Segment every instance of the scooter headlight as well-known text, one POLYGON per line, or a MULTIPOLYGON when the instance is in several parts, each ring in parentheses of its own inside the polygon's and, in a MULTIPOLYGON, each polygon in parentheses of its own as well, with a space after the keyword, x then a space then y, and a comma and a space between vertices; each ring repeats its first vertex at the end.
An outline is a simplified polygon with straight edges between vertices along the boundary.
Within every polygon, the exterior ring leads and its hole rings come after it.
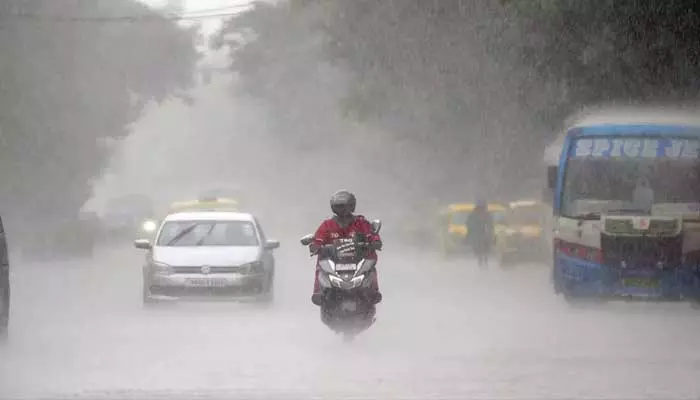
POLYGON ((335 275, 328 275, 329 280, 332 286, 334 286, 338 288, 344 288, 347 284, 343 279, 335 275))
POLYGON ((367 259, 363 259, 360 263, 356 272, 357 275, 365 274, 376 265, 376 260, 367 259))
POLYGON ((353 289, 370 285, 370 279, 365 279, 366 275, 363 274, 352 278, 348 280, 345 280, 338 276, 334 275, 329 275, 328 278, 332 286, 342 289, 353 289))
POLYGON ((329 260, 325 259, 327 260, 323 260, 319 261, 319 265, 320 269, 327 273, 331 275, 335 275, 336 274, 335 269, 335 264, 333 261, 329 260))
POLYGON ((369 286, 370 282, 369 279, 365 280, 365 274, 363 274, 353 278, 351 281, 353 288, 355 288, 365 286, 369 286))

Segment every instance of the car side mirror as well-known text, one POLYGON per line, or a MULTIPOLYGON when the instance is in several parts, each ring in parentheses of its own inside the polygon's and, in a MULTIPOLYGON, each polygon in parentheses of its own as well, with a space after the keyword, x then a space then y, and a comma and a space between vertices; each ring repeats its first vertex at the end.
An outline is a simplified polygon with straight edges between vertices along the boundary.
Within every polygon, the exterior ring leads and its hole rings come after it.
POLYGON ((306 246, 310 245, 313 242, 314 236, 313 234, 309 234, 304 236, 300 239, 300 241, 301 245, 306 246))
POLYGON ((152 249, 152 245, 148 239, 139 239, 134 241, 134 246, 138 249, 148 250, 152 249))
POLYGON ((270 250, 276 249, 279 248, 280 244, 281 243, 277 240, 269 240, 265 243, 264 247, 265 249, 270 250))
POLYGON ((378 234, 380 231, 382 226, 382 222, 378 219, 375 219, 371 221, 372 231, 374 234, 378 234))
POLYGON ((548 188, 553 190, 556 186, 557 180, 558 170, 556 166, 548 166, 547 168, 547 172, 548 188))

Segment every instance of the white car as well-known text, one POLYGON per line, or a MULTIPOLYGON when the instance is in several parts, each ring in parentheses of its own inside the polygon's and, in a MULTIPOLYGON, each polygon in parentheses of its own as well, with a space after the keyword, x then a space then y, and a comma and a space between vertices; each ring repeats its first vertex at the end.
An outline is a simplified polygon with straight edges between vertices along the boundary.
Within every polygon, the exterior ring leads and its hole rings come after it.
POLYGON ((160 224, 152 240, 142 239, 135 241, 135 247, 148 250, 143 271, 143 303, 151 303, 159 297, 192 298, 229 297, 246 297, 267 302, 272 301, 275 266, 273 250, 279 247, 279 241, 266 239, 258 221, 251 214, 226 211, 195 211, 169 214, 160 224))

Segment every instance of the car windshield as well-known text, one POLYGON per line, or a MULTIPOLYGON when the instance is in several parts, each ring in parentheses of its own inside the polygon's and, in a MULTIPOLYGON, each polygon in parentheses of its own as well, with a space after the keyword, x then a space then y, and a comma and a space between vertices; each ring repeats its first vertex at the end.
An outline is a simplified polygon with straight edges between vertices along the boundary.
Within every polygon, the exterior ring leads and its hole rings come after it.
POLYGON ((175 246, 179 247, 188 246, 258 246, 259 242, 254 224, 247 221, 169 221, 164 224, 156 242, 158 246, 175 246))
POLYGON ((562 197, 562 214, 571 217, 589 216, 595 218, 602 212, 613 213, 650 213, 658 206, 668 204, 679 206, 688 212, 697 212, 700 208, 700 160, 697 155, 700 144, 697 140, 654 138, 650 139, 633 138, 617 139, 601 138, 591 139, 584 138, 574 141, 566 169, 562 197))
POLYGON ((540 221, 541 215, 539 207, 535 206, 523 206, 521 207, 516 207, 511 210, 505 218, 505 222, 509 225, 539 225, 540 221))

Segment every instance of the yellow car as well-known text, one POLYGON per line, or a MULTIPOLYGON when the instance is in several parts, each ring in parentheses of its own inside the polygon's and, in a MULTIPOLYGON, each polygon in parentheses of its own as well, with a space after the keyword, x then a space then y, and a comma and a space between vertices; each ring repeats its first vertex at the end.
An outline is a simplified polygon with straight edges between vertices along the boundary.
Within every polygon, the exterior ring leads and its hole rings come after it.
MULTIPOLYGON (((167 213, 169 214, 177 212, 198 211, 240 211, 239 202, 234 199, 228 198, 206 197, 196 200, 175 202, 171 204, 167 213)), ((142 232, 151 235, 157 230, 159 222, 157 219, 148 219, 142 223, 142 232)))
POLYGON ((516 260, 538 261, 545 253, 542 223, 544 214, 544 208, 540 202, 533 200, 523 200, 510 203, 507 211, 504 215, 502 228, 497 231, 497 243, 496 247, 501 265, 505 266, 511 264, 516 260))
MULTIPOLYGON (((445 255, 451 255, 455 253, 469 251, 466 239, 467 235, 467 229, 466 222, 469 215, 475 208, 475 204, 471 203, 453 203, 444 208, 440 214, 440 233, 442 249, 445 255)), ((493 214, 495 224, 494 228, 497 234, 503 228, 500 223, 503 213, 508 209, 505 205, 494 203, 488 203, 488 211, 493 214)))
POLYGON ((206 210, 214 211, 218 210, 237 211, 240 209, 239 202, 234 199, 228 198, 211 197, 207 197, 196 200, 176 202, 170 205, 170 213, 176 212, 197 211, 208 211, 206 210))

